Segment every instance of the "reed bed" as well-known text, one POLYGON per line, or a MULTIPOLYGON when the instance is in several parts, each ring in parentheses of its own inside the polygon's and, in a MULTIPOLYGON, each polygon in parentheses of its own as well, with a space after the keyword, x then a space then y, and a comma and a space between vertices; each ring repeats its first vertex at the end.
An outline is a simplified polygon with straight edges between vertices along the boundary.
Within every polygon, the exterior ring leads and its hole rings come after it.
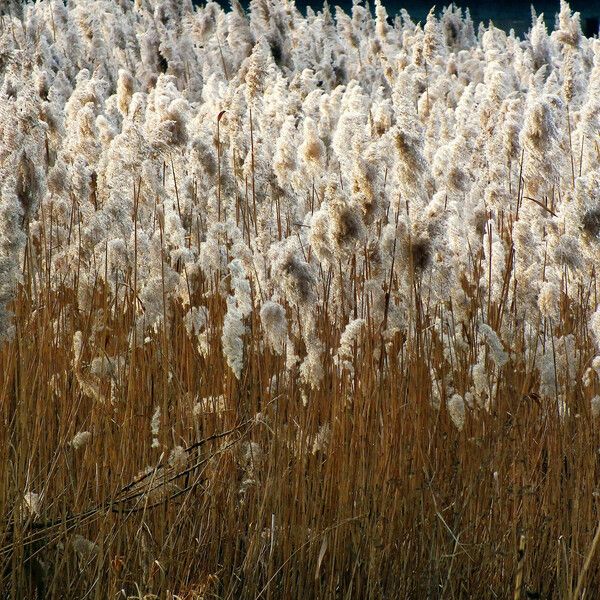
POLYGON ((563 1, 554 33, 536 16, 524 41, 488 25, 478 28, 454 6, 416 26, 405 12, 392 23, 381 3, 332 16, 329 7, 303 17, 289 1, 252 0, 248 14, 234 1, 231 10, 166 1, 106 2, 46 0, 21 7, 11 3, 1 18, 0 111, 0 596, 8 598, 245 598, 591 598, 600 587, 600 426, 600 318, 596 269, 600 255, 598 129, 600 42, 582 37, 578 18, 563 1))

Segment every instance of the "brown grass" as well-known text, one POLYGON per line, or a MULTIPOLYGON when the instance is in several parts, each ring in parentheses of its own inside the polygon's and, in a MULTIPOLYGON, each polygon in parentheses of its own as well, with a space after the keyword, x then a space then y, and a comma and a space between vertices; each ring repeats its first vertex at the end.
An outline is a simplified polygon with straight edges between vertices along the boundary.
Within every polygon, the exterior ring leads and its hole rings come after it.
MULTIPOLYGON (((338 370, 329 358, 324 362, 325 377, 319 391, 304 387, 281 359, 265 350, 256 311, 247 321, 245 367, 238 382, 223 359, 220 338, 225 308, 218 277, 200 282, 191 304, 203 297, 210 310, 209 353, 203 358, 185 331, 182 306, 168 306, 165 328, 131 351, 129 341, 137 310, 137 274, 124 274, 125 302, 115 302, 113 292, 98 282, 90 309, 80 311, 76 298, 77 278, 50 290, 45 249, 28 246, 25 277, 14 305, 17 335, 0 350, 0 564, 1 588, 8 598, 38 597, 67 598, 464 598, 589 597, 600 585, 595 533, 599 519, 598 458, 600 431, 590 411, 591 390, 578 383, 588 364, 579 364, 563 390, 569 413, 560 417, 555 398, 539 396, 539 376, 526 358, 524 334, 506 366, 495 375, 498 385, 490 410, 468 409, 464 429, 457 430, 446 411, 447 390, 442 389, 440 410, 433 408, 431 372, 451 374, 455 391, 463 394, 470 386, 469 366, 476 354, 475 324, 482 311, 491 325, 514 318, 514 305, 507 301, 513 285, 509 258, 503 301, 497 304, 476 292, 482 257, 464 280, 471 308, 470 348, 455 346, 451 333, 435 325, 434 315, 443 310, 452 318, 452 305, 430 307, 420 295, 419 281, 426 266, 415 258, 413 317, 405 334, 398 334, 382 349, 382 337, 366 310, 360 360, 355 360, 354 372, 338 370), (97 355, 127 357, 111 378, 95 378, 88 363, 97 355), (150 421, 157 405, 161 407, 160 448, 151 448, 150 421), (188 448, 186 465, 178 470, 168 464, 169 453, 176 444, 188 448), (39 517, 27 512, 22 499, 29 490, 43 495, 39 517), (192 412, 197 398, 224 396, 224 407, 210 402, 199 416, 192 412), (93 431, 91 442, 76 451, 68 442, 81 430, 93 431), (84 343, 79 368, 74 367, 73 332, 82 331, 84 343), (316 435, 329 427, 329 444, 315 445, 316 435), (444 357, 443 346, 453 348, 452 364, 444 357), (87 540, 96 544, 90 552, 79 550, 87 540), (140 478, 147 465, 158 467, 140 478)), ((538 353, 553 333, 572 333, 582 356, 594 356, 586 328, 587 308, 564 301, 559 324, 539 323, 538 353)), ((328 356, 336 349, 343 326, 335 327, 319 306, 318 328, 328 356)), ((365 278, 354 270, 355 295, 365 278)), ((399 283, 390 275, 391 292, 399 283)))

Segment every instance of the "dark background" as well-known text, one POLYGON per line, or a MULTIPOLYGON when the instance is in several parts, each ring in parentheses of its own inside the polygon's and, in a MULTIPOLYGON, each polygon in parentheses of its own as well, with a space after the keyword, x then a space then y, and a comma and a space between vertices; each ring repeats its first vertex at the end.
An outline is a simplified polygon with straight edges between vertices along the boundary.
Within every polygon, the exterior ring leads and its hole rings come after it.
MULTIPOLYGON (((487 0, 475 0, 471 2, 465 1, 454 2, 464 9, 468 7, 476 24, 482 21, 487 24, 491 19, 496 26, 507 30, 513 27, 518 34, 527 31, 531 24, 531 3, 518 0, 493 1, 487 0)), ((424 21, 431 7, 435 3, 437 9, 441 9, 450 2, 424 2, 420 0, 405 0, 401 2, 392 1, 384 3, 389 13, 396 12, 401 8, 406 8, 414 21, 420 20, 424 21)), ((571 10, 581 12, 582 29, 586 29, 587 24, 595 25, 592 32, 587 32, 589 36, 598 34, 598 23, 588 23, 592 19, 600 17, 600 0, 575 0, 570 3, 571 10)), ((544 13, 545 20, 550 30, 554 25, 555 15, 560 9, 560 1, 542 0, 533 4, 538 15, 544 13)))
MULTIPOLYGON (((482 20, 486 25, 491 19, 496 26, 506 30, 514 27, 516 34, 522 34, 527 31, 531 24, 531 5, 528 1, 512 0, 480 0, 464 1, 460 0, 454 3, 463 8, 469 8, 476 27, 482 20)), ((402 8, 406 8, 414 22, 424 21, 431 7, 435 4, 438 12, 451 2, 446 1, 432 0, 426 2, 422 0, 382 0, 391 18, 402 8)), ((600 0, 573 0, 569 3, 572 10, 580 12, 583 32, 589 37, 598 34, 600 11, 600 0)), ((538 15, 543 13, 549 30, 553 29, 555 16, 560 10, 559 0, 542 0, 533 3, 538 15)), ((296 5, 305 13, 306 6, 310 6, 316 11, 322 8, 322 0, 296 0, 296 5)), ((351 8, 353 0, 329 0, 332 10, 335 5, 340 5, 347 13, 351 8)), ((225 7, 229 6, 228 0, 218 0, 225 7)), ((370 1, 372 12, 375 2, 370 1)), ((242 4, 247 5, 247 0, 242 0, 242 4)))

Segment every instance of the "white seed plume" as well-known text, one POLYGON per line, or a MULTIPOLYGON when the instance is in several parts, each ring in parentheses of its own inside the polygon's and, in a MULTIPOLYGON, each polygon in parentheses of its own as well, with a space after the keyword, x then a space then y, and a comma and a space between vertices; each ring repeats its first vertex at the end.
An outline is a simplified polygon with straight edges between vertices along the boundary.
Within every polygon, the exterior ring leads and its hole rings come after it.
POLYGON ((91 439, 92 435, 90 431, 81 431, 76 434, 71 441, 70 444, 75 450, 79 449, 87 445, 91 439))
POLYGON ((340 343, 336 356, 334 358, 338 364, 342 364, 352 360, 354 348, 354 343, 358 341, 361 332, 366 323, 364 319, 359 318, 349 322, 341 336, 340 343))
POLYGON ((283 354, 288 337, 288 329, 285 309, 278 303, 272 301, 268 301, 263 304, 260 312, 261 322, 265 332, 268 341, 272 349, 279 355, 283 354))
POLYGON ((150 426, 151 430, 152 438, 152 448, 159 448, 159 443, 158 436, 160 432, 161 410, 160 406, 157 405, 152 417, 150 426))
POLYGON ((175 471, 180 471, 184 469, 187 463, 187 454, 185 450, 182 446, 178 445, 171 450, 168 460, 169 465, 175 469, 175 471))
POLYGON ((244 343, 243 338, 246 332, 246 328, 243 322, 243 316, 234 297, 230 295, 227 299, 227 312, 225 316, 223 327, 222 340, 223 353, 229 366, 237 379, 240 379, 244 361, 244 343))
POLYGON ((448 400, 447 404, 448 412, 450 416, 453 423, 457 429, 462 430, 464 426, 465 420, 465 405, 464 400, 459 394, 455 394, 448 400))
POLYGON ((480 323, 479 329, 487 345, 490 350, 492 359, 497 367, 500 368, 504 366, 509 360, 509 356, 496 332, 485 323, 480 323))
MULTIPOLYGON (((350 15, 327 8, 304 16, 285 3, 254 1, 247 13, 236 0, 229 11, 211 1, 190 13, 180 2, 102 2, 103 10, 91 17, 82 2, 37 2, 6 18, 1 55, 8 57, 0 84, 0 343, 10 342, 16 331, 11 305, 23 291, 33 307, 47 306, 47 292, 73 298, 73 306, 50 325, 58 343, 68 322, 83 330, 72 337, 72 366, 80 393, 104 403, 102 377, 116 381, 129 362, 101 344, 110 315, 93 309, 100 291, 106 289, 106 307, 118 311, 133 307, 129 345, 151 346, 183 316, 184 329, 202 357, 209 360, 220 339, 228 369, 241 378, 247 350, 267 346, 285 361, 291 377, 316 388, 332 366, 348 367, 362 343, 358 321, 343 331, 350 314, 367 318, 374 332, 385 322, 384 343, 411 333, 416 291, 432 312, 451 302, 454 330, 440 339, 445 361, 469 364, 474 406, 489 408, 498 390, 498 369, 507 366, 515 331, 543 327, 546 354, 563 309, 592 316, 575 341, 591 339, 600 351, 600 318, 595 295, 581 296, 600 260, 600 186, 596 142, 600 128, 600 41, 584 37, 579 16, 563 1, 554 31, 549 32, 542 17, 534 16, 529 34, 521 39, 488 25, 477 31, 469 15, 454 7, 430 12, 421 26, 404 11, 392 27, 379 0, 374 15, 356 2, 350 15), (477 324, 478 349, 467 338, 474 297, 485 298, 491 311, 504 310, 498 332, 477 324), (341 337, 340 348, 326 355, 323 330, 341 337), (222 329, 220 309, 223 298, 228 303, 222 329)), ((576 380, 584 375, 561 346, 555 370, 548 355, 529 357, 539 370, 543 390, 557 398, 567 389, 566 370, 576 380)), ((452 396, 449 382, 441 381, 433 402, 452 396)), ((593 371, 584 377, 595 384, 593 371)))
POLYGON ((600 396, 594 396, 591 400, 591 413, 594 418, 598 418, 600 415, 600 396))

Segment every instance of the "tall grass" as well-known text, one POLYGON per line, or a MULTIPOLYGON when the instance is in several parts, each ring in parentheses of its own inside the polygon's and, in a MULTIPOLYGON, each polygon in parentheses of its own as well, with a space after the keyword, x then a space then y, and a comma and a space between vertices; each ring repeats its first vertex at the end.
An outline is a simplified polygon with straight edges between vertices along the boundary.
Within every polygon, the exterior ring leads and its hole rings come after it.
POLYGON ((596 106, 600 45, 579 35, 578 19, 563 2, 557 31, 549 35, 536 17, 529 40, 519 41, 490 26, 475 35, 471 19, 452 7, 418 27, 405 15, 391 27, 379 2, 375 19, 357 4, 351 16, 325 11, 303 18, 288 2, 253 3, 248 17, 236 3, 227 14, 212 3, 198 10, 170 2, 62 3, 47 0, 1 16, 0 40, 16 55, 1 69, 0 340, 0 598, 31 598, 567 598, 591 597, 600 586, 600 427, 600 332, 596 270, 600 230, 596 106), (105 11, 95 21, 89 7, 105 11))
MULTIPOLYGON (((243 372, 238 381, 226 364, 219 341, 226 307, 218 293, 222 280, 200 281, 196 295, 210 300, 209 351, 202 357, 185 331, 182 308, 175 307, 163 331, 150 336, 142 346, 128 351, 137 298, 130 292, 118 306, 105 286, 98 285, 88 311, 78 311, 71 288, 46 289, 43 256, 25 266, 25 277, 14 303, 16 334, 0 353, 2 482, 1 487, 3 588, 9 597, 22 598, 37 585, 52 597, 213 597, 506 597, 514 590, 521 538, 524 542, 522 593, 569 598, 577 583, 598 522, 598 425, 591 412, 589 395, 577 381, 586 364, 576 364, 564 391, 568 412, 559 410, 556 399, 538 396, 539 376, 531 367, 524 337, 511 351, 510 361, 498 374, 498 385, 489 411, 466 412, 462 429, 455 427, 443 391, 439 410, 432 406, 432 372, 451 374, 456 390, 467 387, 471 357, 478 352, 474 332, 470 346, 453 346, 453 332, 439 323, 452 323, 452 306, 426 307, 416 274, 413 318, 408 328, 384 344, 367 311, 360 340, 361 360, 341 371, 325 360, 322 386, 303 390, 279 358, 266 349, 255 312, 248 321, 243 372), (94 379, 85 366, 93 356, 127 356, 110 377, 94 379), (82 331, 81 373, 74 372, 72 341, 75 331, 82 331), (161 407, 158 449, 151 447, 150 421, 157 405, 161 407), (188 448, 203 440, 179 465, 169 465, 169 448, 188 448), (33 489, 40 495, 39 515, 27 507, 23 497, 33 489), (69 444, 78 431, 93 431, 90 441, 80 449, 69 444), (148 465, 160 468, 129 489, 148 465), (102 309, 102 319, 91 324, 90 313, 102 309), (443 347, 451 348, 452 365, 444 355, 443 347), (435 318, 444 310, 449 321, 435 318)), ((557 324, 541 323, 535 335, 539 349, 557 331, 572 333, 581 357, 593 355, 581 312, 563 302, 557 324)), ((511 318, 511 306, 469 295, 472 332, 482 309, 488 321, 511 318)), ((326 356, 337 347, 341 332, 324 319, 321 305, 317 321, 326 356)), ((600 585, 600 573, 595 567, 587 570, 582 591, 600 585)), ((121 284, 132 290, 134 274, 129 272, 121 284)), ((365 280, 356 272, 354 285, 362 286, 365 280)))

